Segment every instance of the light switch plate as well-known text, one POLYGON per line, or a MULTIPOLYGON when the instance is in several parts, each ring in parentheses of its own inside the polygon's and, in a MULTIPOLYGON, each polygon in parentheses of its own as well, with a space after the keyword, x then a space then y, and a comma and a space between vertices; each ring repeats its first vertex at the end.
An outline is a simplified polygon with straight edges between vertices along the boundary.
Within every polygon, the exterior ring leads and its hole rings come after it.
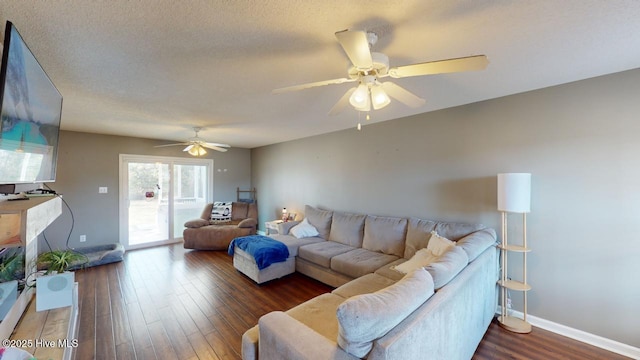
POLYGON ((100 194, 104 194, 108 193, 108 188, 106 187, 99 187, 99 192, 100 194))

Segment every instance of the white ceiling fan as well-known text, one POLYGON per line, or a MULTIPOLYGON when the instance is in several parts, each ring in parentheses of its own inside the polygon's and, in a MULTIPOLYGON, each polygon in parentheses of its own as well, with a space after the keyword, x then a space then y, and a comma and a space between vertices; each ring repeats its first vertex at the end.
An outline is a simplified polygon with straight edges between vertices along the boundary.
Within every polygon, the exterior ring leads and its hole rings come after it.
POLYGON ((155 146, 156 147, 181 146, 187 146, 182 150, 194 156, 201 156, 207 154, 206 148, 222 152, 226 152, 230 145, 218 143, 207 142, 198 137, 198 132, 202 129, 199 127, 194 127, 195 136, 191 138, 186 142, 179 143, 175 143, 155 146))
POLYGON ((357 86, 348 90, 329 112, 329 115, 335 115, 341 112, 347 104, 351 104, 356 110, 368 112, 372 107, 376 110, 384 107, 390 103, 390 96, 408 106, 416 108, 424 104, 425 100, 408 91, 392 82, 382 82, 378 80, 386 77, 399 78, 476 70, 482 70, 489 64, 485 55, 480 55, 427 62, 389 68, 389 58, 384 54, 377 52, 373 52, 369 49, 376 43, 378 38, 376 34, 372 32, 344 30, 334 34, 351 62, 351 66, 348 69, 348 77, 280 88, 271 92, 275 94, 306 89, 314 87, 351 82, 359 82, 357 86))

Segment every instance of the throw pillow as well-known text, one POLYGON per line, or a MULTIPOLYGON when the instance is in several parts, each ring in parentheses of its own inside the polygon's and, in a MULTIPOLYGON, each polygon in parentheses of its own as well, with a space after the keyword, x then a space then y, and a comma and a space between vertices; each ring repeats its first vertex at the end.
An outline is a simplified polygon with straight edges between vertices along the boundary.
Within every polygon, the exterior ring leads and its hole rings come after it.
POLYGON ((432 278, 423 267, 407 275, 396 283, 381 290, 369 294, 357 295, 348 299, 337 307, 337 317, 339 325, 339 332, 337 341, 340 347, 352 355, 363 358, 370 352, 373 346, 372 342, 386 334, 425 302, 434 292, 432 278))
POLYGON ((438 257, 433 254, 429 249, 423 248, 425 249, 418 250, 411 259, 401 264, 392 267, 390 268, 394 270, 406 274, 416 269, 424 267, 435 261, 438 257))
POLYGON ((305 217, 308 218, 309 223, 317 229, 319 233, 319 237, 325 239, 329 239, 329 233, 331 228, 331 224, 333 212, 328 210, 323 210, 307 205, 305 207, 305 217))
POLYGON ((232 202, 214 202, 213 205, 210 219, 214 221, 227 221, 231 220, 232 210, 232 202))
POLYGON ((433 255, 438 256, 442 255, 448 250, 455 246, 455 242, 448 239, 439 235, 436 231, 431 231, 431 237, 428 242, 427 249, 431 251, 433 255))
POLYGON ((309 223, 306 217, 302 222, 295 226, 290 229, 289 234, 290 234, 299 239, 309 237, 314 237, 319 235, 319 233, 315 227, 309 223))

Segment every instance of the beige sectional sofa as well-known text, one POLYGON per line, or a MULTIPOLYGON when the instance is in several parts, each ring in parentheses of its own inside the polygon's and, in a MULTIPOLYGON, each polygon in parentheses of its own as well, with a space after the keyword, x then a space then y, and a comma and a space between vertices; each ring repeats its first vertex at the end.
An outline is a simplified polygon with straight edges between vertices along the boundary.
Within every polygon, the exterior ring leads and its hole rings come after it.
MULTIPOLYGON (((300 244, 295 251, 295 270, 335 287, 331 293, 321 295, 285 312, 273 312, 262 317, 258 325, 244 333, 242 341, 242 359, 403 359, 470 359, 495 313, 497 298, 498 261, 495 231, 481 225, 431 221, 414 218, 401 218, 354 214, 318 209, 307 205, 305 209, 306 220, 320 233, 315 237, 300 239, 300 244), (413 264, 431 241, 445 238, 455 242, 431 264, 408 271, 407 275, 397 271, 394 266, 413 264)), ((297 239, 287 233, 296 223, 285 223, 273 238, 282 240, 290 248, 295 246, 297 239)))

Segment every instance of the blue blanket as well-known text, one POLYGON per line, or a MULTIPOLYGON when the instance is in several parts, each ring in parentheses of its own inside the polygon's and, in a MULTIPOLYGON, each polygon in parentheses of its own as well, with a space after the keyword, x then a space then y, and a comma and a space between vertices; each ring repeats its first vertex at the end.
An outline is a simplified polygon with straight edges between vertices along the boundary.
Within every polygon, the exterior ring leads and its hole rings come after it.
POLYGON ((254 258, 259 270, 261 270, 269 266, 274 263, 285 261, 289 256, 288 248, 284 244, 269 237, 260 235, 248 235, 250 236, 238 237, 232 240, 228 249, 228 254, 233 255, 235 246, 251 255, 254 258))

